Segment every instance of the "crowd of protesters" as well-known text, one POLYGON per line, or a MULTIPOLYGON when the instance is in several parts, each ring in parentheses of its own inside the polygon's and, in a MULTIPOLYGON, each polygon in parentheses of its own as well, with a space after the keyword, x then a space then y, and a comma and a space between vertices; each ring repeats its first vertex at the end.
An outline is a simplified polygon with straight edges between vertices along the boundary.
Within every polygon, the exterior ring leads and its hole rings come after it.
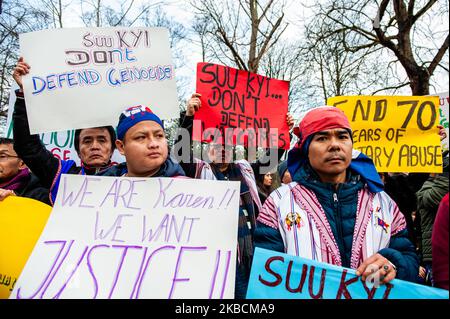
MULTIPOLYGON (((57 194, 61 174, 143 177, 174 177, 216 180, 240 181, 240 199, 238 223, 235 298, 245 298, 248 284, 254 248, 261 247, 340 266, 354 268, 364 281, 370 275, 378 275, 382 283, 387 283, 395 278, 437 287, 448 289, 448 173, 448 151, 443 154, 443 174, 394 173, 378 174, 371 159, 353 149, 352 131, 346 115, 337 108, 327 106, 315 108, 305 114, 295 130, 293 117, 286 113, 286 122, 291 132, 295 132, 299 140, 283 160, 285 150, 268 148, 258 160, 236 160, 233 146, 215 141, 205 144, 207 159, 195 158, 192 149, 192 129, 195 112, 201 108, 201 95, 196 93, 188 100, 185 111, 180 115, 179 126, 189 133, 189 159, 170 152, 163 121, 146 106, 127 107, 118 117, 117 130, 110 126, 76 130, 74 143, 81 165, 54 157, 41 143, 38 135, 30 135, 21 77, 29 73, 30 66, 20 58, 12 74, 18 86, 13 116, 14 126, 14 140, 0 138, 0 201, 11 195, 27 197, 53 205, 57 194), (115 148, 125 157, 126 162, 115 165, 110 161, 115 148)), ((441 140, 446 132, 440 127, 441 140)), ((181 134, 178 141, 187 136, 181 134)))

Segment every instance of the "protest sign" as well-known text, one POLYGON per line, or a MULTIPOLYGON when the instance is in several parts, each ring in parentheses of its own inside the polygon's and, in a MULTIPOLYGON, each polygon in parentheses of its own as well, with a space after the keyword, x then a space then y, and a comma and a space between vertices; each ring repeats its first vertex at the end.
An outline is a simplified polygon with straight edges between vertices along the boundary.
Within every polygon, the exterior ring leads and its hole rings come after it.
POLYGON ((440 120, 439 124, 443 126, 446 132, 446 138, 442 141, 441 142, 443 151, 449 150, 449 105, 450 101, 449 92, 443 92, 445 93, 440 93, 436 95, 439 96, 439 104, 440 120))
POLYGON ((13 133, 13 129, 12 122, 14 107, 16 99, 15 90, 19 88, 17 84, 14 81, 11 86, 9 98, 8 103, 8 111, 6 123, 6 137, 12 139, 13 133))
POLYGON ((11 298, 202 298, 232 298, 234 294, 239 196, 239 182, 232 182, 162 178, 140 178, 63 175, 60 184, 55 206, 42 234, 11 294, 11 298), (206 196, 204 189, 212 190, 206 196))
MULTIPOLYGON (((42 143, 46 148, 49 151, 57 158, 63 160, 73 160, 77 165, 81 165, 80 160, 74 146, 74 138, 75 130, 65 130, 67 131, 51 132, 38 134, 42 143)), ((7 129, 6 134, 6 138, 13 139, 13 124, 12 117, 16 98, 13 88, 10 93, 9 105, 6 126, 7 129)), ((111 160, 114 163, 120 163, 125 162, 125 157, 119 153, 116 149, 113 153, 111 160)))
POLYGON ((16 282, 44 227, 50 214, 52 207, 43 203, 29 198, 10 196, 0 202, 0 217, 2 230, 0 232, 0 299, 8 298, 15 285, 16 282))
POLYGON ((259 248, 256 248, 253 260, 247 295, 247 299, 449 299, 449 294, 448 290, 439 289, 395 279, 386 284, 371 285, 368 281, 364 282, 356 274, 355 270, 319 262, 304 258, 259 248))
POLYGON ((379 172, 423 172, 438 173, 442 172, 442 157, 441 148, 437 125, 439 124, 439 104, 438 97, 426 96, 340 96, 327 99, 327 104, 342 109, 348 118, 353 131, 353 148, 362 152, 372 159, 379 172))
POLYGON ((202 120, 200 128, 197 121, 194 122, 193 139, 197 141, 207 141, 224 142, 230 145, 245 145, 250 147, 277 148, 289 149, 290 144, 289 131, 286 121, 286 114, 288 110, 288 100, 289 82, 266 77, 245 71, 209 63, 197 63, 197 83, 196 92, 202 94, 201 98, 202 106, 195 114, 195 120, 202 120))
POLYGON ((29 75, 23 77, 24 91, 31 134, 110 125, 116 125, 121 112, 128 107, 136 105, 145 105, 163 119, 178 117, 178 107, 174 69, 172 62, 167 28, 132 28, 118 27, 116 28, 83 28, 46 30, 21 34, 19 38, 21 54, 31 67, 29 75))

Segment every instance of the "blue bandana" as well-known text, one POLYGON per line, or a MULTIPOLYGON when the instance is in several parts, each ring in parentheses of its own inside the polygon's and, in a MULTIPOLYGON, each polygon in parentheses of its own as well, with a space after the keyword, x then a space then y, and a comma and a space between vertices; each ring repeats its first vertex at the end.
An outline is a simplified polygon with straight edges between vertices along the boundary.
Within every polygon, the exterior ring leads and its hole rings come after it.
POLYGON ((142 121, 153 121, 157 123, 164 129, 163 123, 160 118, 156 115, 147 107, 139 105, 140 106, 134 106, 126 109, 120 116, 117 128, 117 138, 122 141, 126 133, 131 127, 142 121))

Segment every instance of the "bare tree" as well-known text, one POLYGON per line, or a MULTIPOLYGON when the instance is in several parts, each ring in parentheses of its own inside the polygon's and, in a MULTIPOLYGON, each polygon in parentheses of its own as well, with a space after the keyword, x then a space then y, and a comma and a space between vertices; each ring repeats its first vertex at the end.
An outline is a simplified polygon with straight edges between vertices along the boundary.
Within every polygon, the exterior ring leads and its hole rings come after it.
POLYGON ((208 50, 209 39, 208 36, 208 26, 209 28, 208 18, 204 16, 199 16, 194 22, 192 28, 199 38, 199 42, 201 50, 202 56, 202 62, 206 62, 206 53, 208 50))
MULTIPOLYGON (((348 66, 360 59, 375 61, 370 64, 374 69, 386 61, 385 73, 391 72, 396 78, 391 76, 383 85, 374 82, 370 88, 373 93, 396 90, 409 85, 413 95, 426 95, 430 93, 430 82, 438 67, 448 74, 448 48, 449 44, 448 31, 448 8, 445 3, 439 3, 435 0, 422 1, 408 0, 383 0, 379 1, 367 0, 362 1, 352 0, 332 0, 318 3, 314 7, 315 12, 309 26, 308 40, 312 43, 317 44, 317 49, 322 52, 327 49, 326 44, 340 44, 335 48, 342 59, 347 54, 355 55, 343 65, 348 66), (441 26, 437 23, 442 18, 447 24, 441 26), (400 64, 402 68, 394 70, 400 64)), ((364 69, 355 68, 361 74, 364 69)), ((357 79, 361 79, 358 73, 354 73, 357 79)), ((344 93, 338 90, 332 94, 344 93)))
POLYGON ((301 55, 303 62, 299 67, 303 69, 303 73, 310 81, 310 86, 314 95, 321 97, 319 104, 324 104, 329 97, 344 95, 359 95, 372 93, 376 88, 385 87, 387 83, 397 83, 398 80, 390 73, 385 71, 389 68, 389 60, 384 57, 381 46, 355 52, 351 52, 345 49, 343 45, 344 38, 342 33, 336 33, 328 37, 324 40, 316 40, 326 33, 323 25, 308 25, 305 31, 306 38, 301 45, 301 55))
POLYGON ((58 0, 41 0, 43 4, 41 4, 44 8, 46 12, 48 12, 51 17, 52 17, 53 23, 53 27, 56 28, 62 28, 64 27, 63 20, 64 22, 63 14, 68 6, 70 6, 73 1, 73 0, 68 1, 58 0))
POLYGON ((114 2, 114 7, 110 2, 103 0, 79 0, 81 12, 81 19, 86 26, 106 27, 107 26, 126 26, 130 27, 147 15, 151 10, 156 8, 161 5, 161 1, 149 1, 122 0, 114 2))
POLYGON ((209 51, 205 56, 217 60, 226 65, 233 65, 240 69, 257 73, 262 59, 278 41, 288 25, 284 20, 284 15, 283 11, 284 1, 276 0, 261 1, 255 0, 227 0, 219 2, 212 0, 191 1, 197 13, 198 20, 204 25, 196 24, 196 30, 203 30, 202 38, 208 45, 204 48, 209 51))

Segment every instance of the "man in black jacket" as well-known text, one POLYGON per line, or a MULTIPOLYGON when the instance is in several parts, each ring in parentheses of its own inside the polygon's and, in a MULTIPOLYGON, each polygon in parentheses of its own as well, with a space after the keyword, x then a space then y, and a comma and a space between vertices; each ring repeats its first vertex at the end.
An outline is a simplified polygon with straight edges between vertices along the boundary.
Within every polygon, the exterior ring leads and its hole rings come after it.
POLYGON ((31 173, 24 163, 15 152, 13 146, 14 143, 12 139, 4 138, 0 138, 0 201, 9 196, 19 196, 26 197, 38 200, 47 204, 49 204, 48 189, 43 187, 35 175, 31 173))
POLYGON ((15 142, 14 148, 18 155, 40 180, 42 184, 49 189, 51 205, 55 201, 61 174, 72 174, 93 175, 112 166, 111 159, 115 146, 115 141, 116 137, 114 128, 110 126, 82 129, 75 130, 75 136, 74 145, 81 162, 81 166, 77 166, 73 160, 66 161, 57 158, 41 144, 38 134, 31 135, 29 130, 22 81, 22 76, 29 73, 30 66, 20 58, 13 72, 13 77, 21 89, 16 91, 16 101, 13 116, 14 125, 13 129, 15 142))
MULTIPOLYGON (((240 181, 240 197, 238 231, 238 253, 236 269, 235 298, 240 299, 245 298, 251 267, 253 252, 253 242, 252 235, 259 210, 262 207, 255 180, 255 175, 261 172, 265 173, 271 170, 276 165, 283 154, 285 150, 276 148, 267 150, 264 159, 250 164, 247 160, 234 161, 233 156, 234 148, 226 143, 217 143, 211 142, 208 146, 207 158, 203 160, 198 159, 194 159, 192 150, 189 148, 190 153, 187 162, 182 153, 175 153, 179 158, 180 164, 188 177, 203 179, 224 180, 240 181)), ((192 134, 194 123, 194 116, 201 106, 200 93, 194 93, 188 101, 186 111, 180 115, 180 134, 183 130, 188 133, 189 146, 192 144, 192 134)), ((286 115, 286 123, 290 129, 294 124, 294 119, 288 112, 286 115)), ((179 143, 183 135, 178 140, 179 143)))

